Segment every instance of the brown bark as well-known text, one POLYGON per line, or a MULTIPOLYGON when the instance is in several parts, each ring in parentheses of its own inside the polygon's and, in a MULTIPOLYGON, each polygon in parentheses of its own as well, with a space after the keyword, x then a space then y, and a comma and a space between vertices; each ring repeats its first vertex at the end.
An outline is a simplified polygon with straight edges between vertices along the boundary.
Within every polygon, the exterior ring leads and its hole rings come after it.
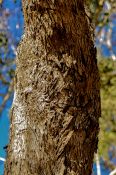
POLYGON ((86 175, 91 175, 94 153, 97 149, 100 111, 99 75, 97 66, 96 55, 96 51, 93 40, 93 31, 90 19, 88 17, 85 10, 85 3, 81 0, 23 0, 23 6, 25 22, 25 34, 18 48, 18 53, 16 62, 17 66, 15 80, 15 94, 11 114, 10 143, 8 147, 8 155, 5 167, 5 175, 86 175))

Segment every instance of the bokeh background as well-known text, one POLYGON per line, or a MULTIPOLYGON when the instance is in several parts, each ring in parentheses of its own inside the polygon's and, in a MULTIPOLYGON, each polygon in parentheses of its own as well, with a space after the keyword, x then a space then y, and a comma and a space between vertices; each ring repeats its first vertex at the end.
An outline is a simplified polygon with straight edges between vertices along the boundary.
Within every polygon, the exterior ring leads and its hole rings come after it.
MULTIPOLYGON (((95 44, 97 48, 97 52, 98 66, 100 71, 101 81, 101 96, 102 116, 100 119, 100 128, 98 153, 95 156, 93 167, 93 175, 112 175, 116 174, 116 4, 115 0, 88 0, 88 5, 91 9, 94 22, 95 26, 95 44)), ((4 164, 6 156, 6 148, 9 141, 10 111, 9 110, 11 106, 13 98, 13 85, 12 80, 14 76, 15 67, 16 49, 20 41, 24 31, 24 20, 23 16, 21 0, 0 0, 0 175, 4 175, 4 164)))

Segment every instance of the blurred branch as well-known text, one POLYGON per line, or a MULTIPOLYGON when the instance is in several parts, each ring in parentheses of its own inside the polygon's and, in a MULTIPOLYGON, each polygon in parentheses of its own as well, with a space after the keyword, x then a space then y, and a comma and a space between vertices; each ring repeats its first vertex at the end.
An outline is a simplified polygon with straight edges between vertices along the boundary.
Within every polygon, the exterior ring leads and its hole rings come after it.
POLYGON ((110 53, 112 59, 115 60, 116 60, 116 56, 114 52, 113 51, 112 38, 113 26, 114 28, 113 24, 113 20, 112 15, 116 13, 116 4, 115 0, 94 0, 92 1, 94 5, 93 12, 95 14, 94 19, 95 24, 96 28, 96 38, 98 42, 97 42, 99 47, 99 45, 101 46, 105 45, 108 49, 110 53))
POLYGON ((116 169, 115 169, 108 175, 116 175, 116 169))
POLYGON ((100 166, 99 155, 97 154, 99 153, 95 154, 96 163, 97 171, 97 175, 101 175, 101 171, 100 166))
POLYGON ((114 164, 109 160, 107 160, 103 158, 103 160, 104 166, 112 171, 116 168, 114 164))
POLYGON ((6 80, 3 75, 3 74, 0 73, 0 79, 4 85, 9 85, 9 82, 7 81, 6 80))
POLYGON ((0 113, 1 113, 7 102, 11 95, 13 91, 13 81, 11 81, 11 82, 8 89, 7 93, 4 95, 2 105, 1 103, 0 109, 0 113))
POLYGON ((0 160, 4 162, 6 160, 4 158, 0 157, 0 160))
POLYGON ((109 50, 111 54, 111 58, 114 60, 116 60, 116 57, 112 49, 113 45, 112 44, 112 29, 113 25, 110 21, 108 31, 105 31, 104 27, 103 29, 102 27, 100 31, 96 33, 97 38, 99 41, 101 45, 106 45, 109 50))

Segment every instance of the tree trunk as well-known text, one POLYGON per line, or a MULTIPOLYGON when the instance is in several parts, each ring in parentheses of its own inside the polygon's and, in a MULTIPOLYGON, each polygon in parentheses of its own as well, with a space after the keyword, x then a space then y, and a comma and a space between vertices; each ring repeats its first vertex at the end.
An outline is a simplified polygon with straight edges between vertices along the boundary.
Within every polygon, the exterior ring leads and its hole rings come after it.
POLYGON ((19 46, 16 62, 17 65, 15 79, 15 88, 13 105, 11 111, 10 142, 8 148, 8 155, 5 167, 5 175, 91 175, 94 153, 97 149, 100 111, 99 75, 97 65, 96 54, 96 50, 94 46, 93 35, 93 30, 91 21, 86 12, 84 1, 80 0, 23 0, 23 6, 25 22, 25 33, 19 46))

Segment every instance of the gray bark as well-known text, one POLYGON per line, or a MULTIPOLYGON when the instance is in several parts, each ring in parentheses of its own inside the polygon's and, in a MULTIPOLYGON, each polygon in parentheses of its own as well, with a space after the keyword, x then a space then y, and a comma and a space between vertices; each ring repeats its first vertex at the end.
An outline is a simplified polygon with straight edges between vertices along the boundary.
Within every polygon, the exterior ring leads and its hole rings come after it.
POLYGON ((94 46, 92 25, 85 9, 84 1, 78 0, 39 0, 23 0, 23 6, 25 22, 25 33, 18 48, 18 53, 16 61, 16 66, 17 64, 15 79, 14 99, 11 112, 10 142, 8 148, 8 154, 5 169, 5 175, 86 175, 91 175, 94 153, 97 149, 99 125, 99 118, 101 114, 100 109, 99 75, 97 66, 96 55, 96 50, 94 46))

